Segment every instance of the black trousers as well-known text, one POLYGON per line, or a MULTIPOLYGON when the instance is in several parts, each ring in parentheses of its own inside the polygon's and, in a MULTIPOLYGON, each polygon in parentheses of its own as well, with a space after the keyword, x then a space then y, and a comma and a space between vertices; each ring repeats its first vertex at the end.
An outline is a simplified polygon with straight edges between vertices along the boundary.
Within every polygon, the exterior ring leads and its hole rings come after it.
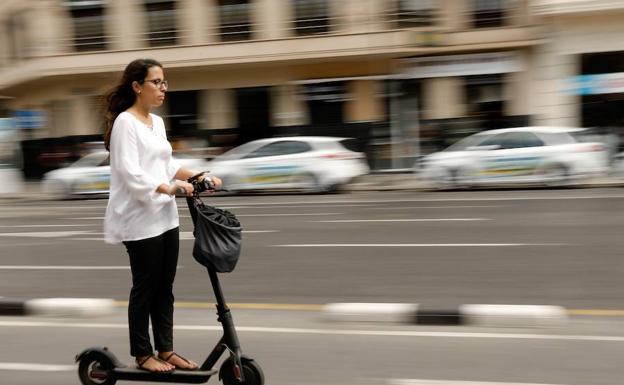
POLYGON ((128 315, 130 343, 130 354, 135 357, 153 354, 149 333, 149 321, 151 317, 154 340, 154 344, 157 351, 173 351, 173 284, 176 272, 179 248, 179 228, 176 227, 156 237, 140 240, 123 242, 129 255, 132 274, 132 287, 129 298, 128 315))

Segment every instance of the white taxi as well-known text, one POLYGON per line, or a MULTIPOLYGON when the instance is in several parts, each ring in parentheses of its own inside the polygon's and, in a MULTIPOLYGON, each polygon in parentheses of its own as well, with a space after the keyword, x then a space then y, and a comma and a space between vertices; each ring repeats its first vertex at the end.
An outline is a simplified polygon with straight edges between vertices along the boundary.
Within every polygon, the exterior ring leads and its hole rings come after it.
POLYGON ((225 189, 233 192, 249 190, 295 190, 309 192, 321 192, 334 190, 360 176, 368 174, 369 170, 364 154, 357 151, 356 140, 349 138, 313 136, 298 136, 261 139, 249 142, 235 148, 217 157, 210 162, 208 168, 211 173, 222 178, 225 189))
POLYGON ((584 128, 537 127, 522 127, 485 131, 466 137, 442 151, 426 156, 422 162, 422 176, 435 187, 443 188, 469 187, 483 185, 527 184, 531 185, 538 184, 553 186, 566 185, 594 176, 605 174, 608 170, 608 152, 606 146, 599 142, 586 142, 582 139, 584 128))
MULTIPOLYGON (((102 195, 107 195, 109 191, 110 173, 109 155, 108 151, 95 151, 84 156, 67 167, 61 168, 47 172, 44 176, 42 183, 42 191, 52 198, 61 198, 82 197, 102 195)), ((174 157, 184 166, 194 170, 205 170, 207 162, 202 159, 183 157, 179 154, 174 157)))

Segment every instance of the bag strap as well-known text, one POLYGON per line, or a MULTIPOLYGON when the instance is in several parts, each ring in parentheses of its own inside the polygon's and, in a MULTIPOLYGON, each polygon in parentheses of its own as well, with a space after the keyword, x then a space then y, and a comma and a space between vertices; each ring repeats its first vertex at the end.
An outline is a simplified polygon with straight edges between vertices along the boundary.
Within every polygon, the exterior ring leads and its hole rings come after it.
POLYGON ((193 204, 196 209, 199 208, 203 208, 205 205, 201 198, 197 197, 193 197, 193 204))

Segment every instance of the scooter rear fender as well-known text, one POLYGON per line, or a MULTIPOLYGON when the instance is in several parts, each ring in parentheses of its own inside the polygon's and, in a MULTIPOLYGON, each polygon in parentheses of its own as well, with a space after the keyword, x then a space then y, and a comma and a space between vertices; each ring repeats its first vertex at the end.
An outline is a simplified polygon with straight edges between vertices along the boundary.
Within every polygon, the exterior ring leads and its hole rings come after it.
POLYGON ((125 367, 126 365, 122 364, 117 358, 114 354, 105 347, 95 346, 97 347, 91 347, 84 350, 80 353, 76 355, 75 360, 77 362, 82 361, 80 360, 93 357, 98 358, 98 361, 109 362, 114 367, 125 367))

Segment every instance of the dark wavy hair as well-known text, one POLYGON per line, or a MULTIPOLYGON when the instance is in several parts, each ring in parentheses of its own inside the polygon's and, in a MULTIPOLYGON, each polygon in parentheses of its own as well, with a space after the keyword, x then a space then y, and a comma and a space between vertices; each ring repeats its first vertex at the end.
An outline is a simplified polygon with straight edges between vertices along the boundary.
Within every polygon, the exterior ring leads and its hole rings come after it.
POLYGON ((140 83, 146 78, 149 68, 156 66, 163 68, 162 64, 153 59, 137 59, 127 65, 117 86, 113 87, 110 91, 107 92, 104 98, 105 110, 105 123, 104 144, 106 149, 110 151, 110 142, 113 124, 118 115, 132 106, 136 100, 136 96, 132 88, 132 84, 135 80, 140 83))

